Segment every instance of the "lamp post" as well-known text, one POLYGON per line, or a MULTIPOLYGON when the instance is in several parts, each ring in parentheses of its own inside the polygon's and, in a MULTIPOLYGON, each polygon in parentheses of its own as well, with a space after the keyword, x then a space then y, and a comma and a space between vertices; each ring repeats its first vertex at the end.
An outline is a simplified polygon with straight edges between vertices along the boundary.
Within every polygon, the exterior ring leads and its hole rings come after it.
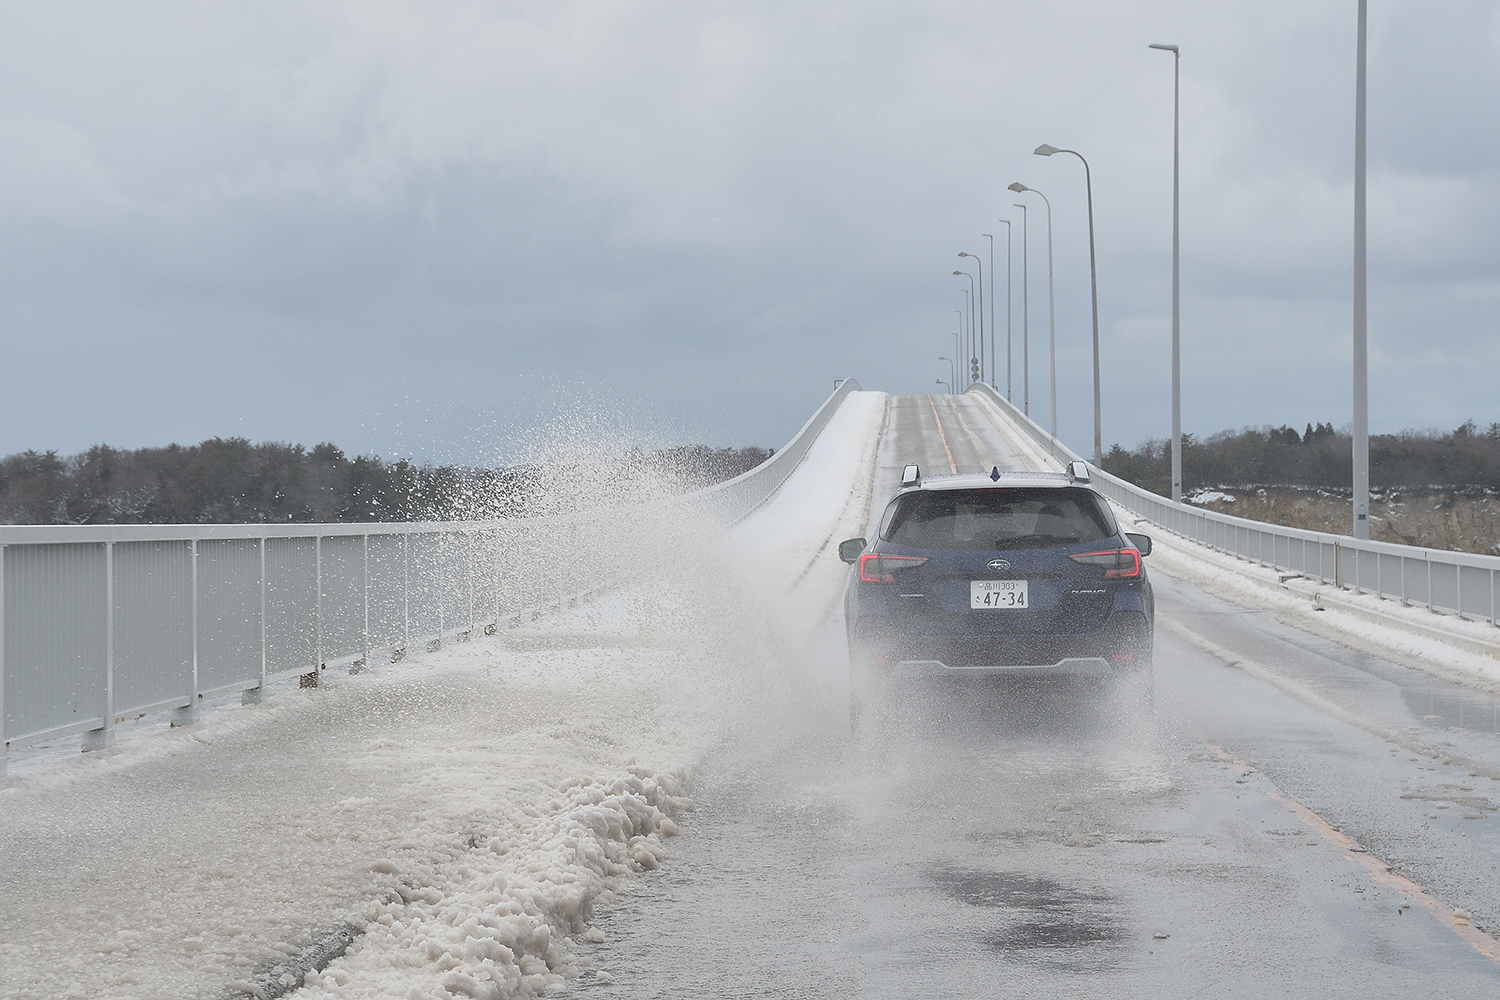
POLYGON ((1006 396, 1009 401, 1012 395, 1011 385, 1012 381, 1011 365, 1012 353, 1012 315, 1013 311, 1012 296, 1012 273, 1013 269, 1012 258, 1013 228, 1010 220, 998 220, 1007 227, 1007 391, 1006 396))
POLYGON ((1171 500, 1181 503, 1182 495, 1180 350, 1180 232, 1179 221, 1180 161, 1180 53, 1178 45, 1153 43, 1148 48, 1171 52, 1174 57, 1174 104, 1172 278, 1172 363, 1171 500))
POLYGON ((1028 236, 1028 214, 1026 205, 1014 202, 1014 207, 1020 207, 1023 213, 1023 413, 1029 417, 1029 259, 1028 236))
MULTIPOLYGON (((975 337, 974 309, 975 305, 975 283, 974 276, 965 271, 955 269, 954 276, 962 275, 970 280, 970 287, 967 291, 969 296, 968 300, 969 314, 969 329, 970 335, 968 356, 972 359, 971 364, 977 362, 974 345, 975 337)), ((966 378, 973 380, 971 376, 966 373, 966 378)))
POLYGON ((1055 443, 1057 436, 1056 361, 1055 340, 1055 309, 1052 223, 1050 208, 1050 200, 1041 192, 1016 181, 1008 186, 1009 190, 1019 193, 1031 192, 1043 197, 1047 212, 1048 253, 1049 321, 1049 349, 1050 363, 1049 386, 1050 410, 1050 431, 1055 443))
POLYGON ((969 346, 972 340, 972 324, 970 315, 972 298, 969 290, 961 289, 961 293, 966 296, 965 300, 966 304, 964 309, 960 311, 960 324, 963 331, 963 346, 959 354, 960 359, 969 353, 969 346))
POLYGON ((959 317, 959 329, 954 333, 955 339, 955 357, 961 357, 963 353, 961 339, 961 335, 963 327, 963 315, 961 310, 955 310, 959 317))
POLYGON ((994 285, 994 239, 992 234, 980 234, 989 240, 990 276, 989 302, 990 306, 990 321, 989 325, 990 333, 990 376, 989 383, 993 389, 995 382, 995 358, 994 285))
POLYGON ((1100 369, 1097 281, 1094 227, 1092 208, 1091 173, 1087 160, 1077 151, 1057 148, 1043 143, 1034 150, 1035 155, 1050 156, 1057 153, 1068 153, 1079 158, 1085 167, 1088 214, 1091 282, 1093 341, 1094 409, 1094 465, 1102 464, 1102 439, 1100 397, 1101 374, 1100 369))
POLYGON ((937 360, 944 361, 948 361, 950 365, 950 379, 956 382, 956 365, 953 360, 943 356, 939 356, 937 360))
POLYGON ((1353 432, 1352 450, 1353 508, 1353 536, 1358 539, 1369 539, 1369 463, 1368 418, 1366 202, 1367 0, 1358 0, 1356 76, 1353 281, 1353 432))
POLYGON ((983 381, 984 355, 984 331, 985 327, 984 318, 984 272, 980 257, 961 251, 958 256, 971 258, 975 263, 978 273, 978 320, 976 344, 977 348, 976 356, 970 358, 971 370, 972 381, 983 381), (973 368, 977 363, 977 373, 973 373, 973 368))
POLYGON ((950 385, 939 378, 935 380, 935 384, 939 385, 943 385, 947 394, 952 394, 952 390, 950 385))

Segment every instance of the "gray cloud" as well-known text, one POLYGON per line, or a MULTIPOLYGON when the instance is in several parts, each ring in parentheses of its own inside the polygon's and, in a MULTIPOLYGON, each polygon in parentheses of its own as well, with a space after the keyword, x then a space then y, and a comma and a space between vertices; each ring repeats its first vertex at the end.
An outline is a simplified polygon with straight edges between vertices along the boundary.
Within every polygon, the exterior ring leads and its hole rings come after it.
MULTIPOLYGON (((1313 4, 835 4, 267 4, 252 7, 29 5, 0 12, 0 285, 7 391, 0 395, 0 454, 32 446, 73 451, 100 440, 129 446, 231 433, 438 459, 486 460, 516 452, 525 430, 596 392, 642 436, 779 445, 842 374, 894 391, 925 391, 943 373, 961 297, 950 273, 1012 210, 1012 179, 1046 191, 1054 206, 1060 415, 1065 438, 1089 443, 1088 278, 1082 171, 1072 158, 1030 156, 1041 141, 1083 149, 1094 167, 1108 443, 1166 434, 1171 60, 1147 42, 1183 45, 1185 424, 1200 433, 1247 424, 1347 420, 1354 4, 1313 4)), ((1500 16, 1489 3, 1373 2, 1371 66, 1372 425, 1378 430, 1500 419, 1491 385, 1500 294, 1500 129, 1489 106, 1500 72, 1500 16)), ((1033 412, 1045 412, 1045 214, 1031 211, 1033 412)))

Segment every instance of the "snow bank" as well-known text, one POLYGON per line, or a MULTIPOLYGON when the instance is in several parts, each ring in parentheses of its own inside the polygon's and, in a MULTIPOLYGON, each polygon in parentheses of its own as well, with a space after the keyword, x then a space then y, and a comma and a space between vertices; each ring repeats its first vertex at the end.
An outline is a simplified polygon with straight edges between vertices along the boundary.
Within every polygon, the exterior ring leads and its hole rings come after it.
POLYGON ((651 575, 623 581, 600 599, 476 641, 353 676, 334 675, 325 689, 281 691, 267 705, 217 708, 197 726, 136 740, 93 754, 31 759, 0 788, 0 997, 22 998, 289 995, 312 997, 527 997, 572 981, 608 982, 609 971, 592 965, 592 910, 628 890, 633 873, 663 864, 698 761, 751 740, 777 740, 838 715, 843 650, 829 638, 845 571, 833 549, 840 538, 861 533, 885 395, 859 392, 847 400, 801 466, 772 500, 725 535, 712 535, 685 519, 651 529, 671 542, 651 575), (297 960, 347 927, 356 933, 348 949, 319 972, 307 973, 297 960))
POLYGON ((575 936, 590 944, 601 936, 589 924, 595 901, 609 899, 625 875, 657 867, 666 854, 660 838, 677 832, 672 816, 691 804, 678 794, 682 777, 633 766, 626 773, 577 781, 543 803, 520 809, 514 816, 476 818, 456 831, 431 831, 420 863, 376 862, 379 869, 399 873, 400 893, 368 908, 363 934, 354 940, 340 962, 306 975, 304 996, 387 998, 499 997, 542 992, 584 972, 592 962, 576 953, 575 936))
POLYGON ((1201 489, 1184 498, 1189 503, 1197 505, 1206 505, 1219 502, 1226 502, 1231 503, 1236 502, 1236 497, 1221 491, 1206 489, 1201 489))
MULTIPOLYGON (((364 935, 324 971, 308 975, 302 996, 344 1000, 397 996, 420 1000, 460 996, 494 998, 540 993, 582 975, 608 982, 608 970, 593 969, 581 945, 599 936, 586 926, 595 900, 608 900, 632 871, 655 868, 666 854, 661 839, 675 832, 674 816, 684 807, 684 774, 634 767, 627 776, 571 782, 539 810, 512 817, 503 831, 492 824, 469 824, 455 846, 451 841, 407 883, 421 888, 371 910, 364 935)), ((612 597, 596 610, 559 616, 540 635, 507 637, 512 644, 530 645, 550 638, 562 645, 578 645, 594 635, 625 648, 655 638, 686 646, 678 682, 698 676, 688 717, 677 716, 677 730, 697 730, 675 750, 691 758, 753 730, 763 740, 776 726, 765 709, 775 706, 783 725, 806 711, 809 685, 825 695, 843 663, 842 649, 826 650, 821 665, 813 662, 811 640, 836 606, 844 574, 832 546, 864 518, 887 397, 879 393, 851 394, 797 471, 776 496, 712 546, 679 551, 671 575, 612 597)))

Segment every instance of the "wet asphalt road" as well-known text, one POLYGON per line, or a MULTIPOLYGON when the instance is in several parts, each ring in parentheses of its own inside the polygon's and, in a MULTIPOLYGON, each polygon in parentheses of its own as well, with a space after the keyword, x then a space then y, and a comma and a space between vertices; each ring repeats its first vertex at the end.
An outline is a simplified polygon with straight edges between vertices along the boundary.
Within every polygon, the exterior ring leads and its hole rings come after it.
MULTIPOLYGON (((962 682, 909 689, 879 731, 858 741, 835 729, 774 750, 727 754, 706 768, 672 863, 651 874, 599 918, 607 939, 595 956, 617 985, 591 988, 629 996, 1111 996, 1478 997, 1500 995, 1500 958, 1491 939, 1465 940, 1464 924, 1500 931, 1500 709, 1495 698, 1351 650, 1283 624, 1270 612, 1240 608, 1157 572, 1158 619, 1154 710, 1117 703, 1108 692, 1074 685, 962 682), (1342 710, 1323 711, 1187 642, 1182 628, 1254 661, 1342 710)), ((970 400, 941 396, 895 398, 880 453, 873 518, 893 491, 900 466, 915 459, 929 473, 1017 466, 1015 456, 970 400)))

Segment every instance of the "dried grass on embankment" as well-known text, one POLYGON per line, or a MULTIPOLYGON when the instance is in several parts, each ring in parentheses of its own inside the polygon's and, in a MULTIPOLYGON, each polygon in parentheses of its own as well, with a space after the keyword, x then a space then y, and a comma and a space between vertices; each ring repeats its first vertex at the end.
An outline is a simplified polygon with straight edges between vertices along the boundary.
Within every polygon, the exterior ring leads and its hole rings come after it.
MULTIPOLYGON (((1441 488, 1429 487, 1371 491, 1371 537, 1376 540, 1475 553, 1500 554, 1500 492, 1482 487, 1441 488)), ((1242 517, 1304 529, 1349 534, 1352 517, 1352 498, 1348 492, 1305 487, 1276 486, 1268 487, 1219 487, 1197 491, 1185 498, 1194 505, 1242 517)))

